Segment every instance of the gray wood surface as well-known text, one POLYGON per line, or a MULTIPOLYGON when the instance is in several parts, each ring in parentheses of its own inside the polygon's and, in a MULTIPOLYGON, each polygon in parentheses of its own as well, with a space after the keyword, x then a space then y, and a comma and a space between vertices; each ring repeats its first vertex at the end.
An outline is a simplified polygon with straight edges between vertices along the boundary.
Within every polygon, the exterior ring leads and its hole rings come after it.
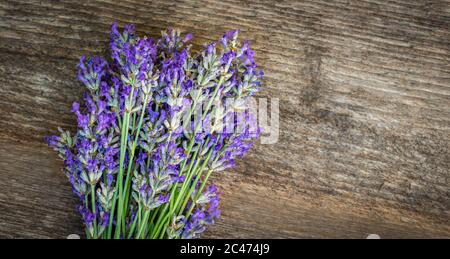
POLYGON ((450 1, 368 0, 241 1, 235 0, 207 1, 108 1, 36 1, 0 0, 0 238, 63 238, 72 233, 82 234, 82 227, 69 186, 60 170, 62 163, 43 142, 43 137, 56 131, 57 126, 73 129, 76 121, 70 112, 71 103, 80 97, 83 90, 75 79, 75 66, 80 55, 102 54, 106 48, 110 24, 116 20, 121 24, 135 22, 139 34, 159 35, 160 31, 170 26, 194 33, 193 47, 199 48, 204 42, 217 39, 227 29, 240 28, 243 37, 250 39, 257 53, 257 60, 265 70, 264 89, 259 96, 280 98, 280 140, 275 145, 257 145, 234 170, 216 175, 214 179, 223 189, 223 219, 208 231, 205 238, 364 238, 372 232, 384 238, 450 237, 450 1))

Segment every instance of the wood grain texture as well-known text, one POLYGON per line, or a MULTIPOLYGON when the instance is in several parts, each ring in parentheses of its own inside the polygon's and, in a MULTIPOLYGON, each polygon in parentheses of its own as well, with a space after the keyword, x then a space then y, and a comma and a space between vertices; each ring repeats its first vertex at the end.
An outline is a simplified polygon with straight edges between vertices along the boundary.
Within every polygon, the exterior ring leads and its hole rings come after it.
POLYGON ((75 202, 64 175, 60 172, 61 162, 43 142, 43 136, 54 133, 58 126, 73 129, 76 121, 70 112, 70 104, 80 97, 83 90, 75 80, 75 67, 79 56, 101 54, 106 50, 110 24, 117 19, 121 25, 135 22, 139 34, 157 35, 168 26, 194 33, 193 47, 198 48, 205 42, 217 39, 228 29, 239 28, 245 38, 250 39, 257 53, 257 59, 266 72, 262 97, 280 98, 280 139, 275 145, 259 145, 232 171, 216 175, 213 180, 223 188, 223 219, 208 231, 205 238, 363 238, 373 232, 384 238, 450 237, 450 2, 442 0, 368 0, 240 1, 236 0, 206 1, 187 0, 183 1, 73 1, 1 0, 0 7, 0 237, 15 238, 64 238, 69 234, 82 232, 81 221, 75 209, 75 202))

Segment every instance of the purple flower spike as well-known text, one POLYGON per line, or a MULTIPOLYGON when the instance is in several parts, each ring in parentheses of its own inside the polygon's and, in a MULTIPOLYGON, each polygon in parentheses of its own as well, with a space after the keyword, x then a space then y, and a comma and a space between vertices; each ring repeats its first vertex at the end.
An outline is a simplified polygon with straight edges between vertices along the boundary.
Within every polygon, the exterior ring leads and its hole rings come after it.
POLYGON ((79 63, 78 68, 78 73, 77 77, 79 81, 83 83, 89 90, 94 91, 98 90, 100 86, 101 81, 106 72, 108 64, 104 59, 100 57, 95 57, 87 60, 84 56, 82 56, 79 63))
POLYGON ((193 36, 192 33, 188 33, 184 38, 183 41, 183 43, 185 43, 191 40, 193 36))

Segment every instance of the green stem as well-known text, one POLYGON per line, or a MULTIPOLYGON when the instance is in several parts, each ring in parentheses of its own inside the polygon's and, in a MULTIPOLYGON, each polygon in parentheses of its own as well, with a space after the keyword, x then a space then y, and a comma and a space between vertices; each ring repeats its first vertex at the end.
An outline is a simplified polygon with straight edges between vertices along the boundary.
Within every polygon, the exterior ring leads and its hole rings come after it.
POLYGON ((141 206, 139 206, 138 215, 137 214, 131 226, 130 230, 128 234, 127 239, 130 239, 131 238, 136 226, 136 224, 138 220, 139 217, 140 219, 141 210, 141 206))
MULTIPOLYGON (((198 164, 196 164, 194 168, 190 167, 188 172, 189 178, 189 183, 193 177, 197 175, 196 179, 195 179, 193 184, 191 184, 191 187, 188 193, 184 197, 184 201, 182 204, 181 209, 175 208, 178 210, 175 210, 176 215, 178 215, 183 212, 184 209, 189 199, 191 194, 195 188, 198 181, 203 171, 210 159, 213 151, 214 151, 214 147, 212 146, 209 151, 206 158, 201 166, 199 170, 197 170, 198 164)), ((209 138, 208 138, 205 145, 207 145, 210 140, 209 138)), ((217 144, 217 143, 218 142, 214 143, 217 144)))
POLYGON ((113 199, 109 221, 107 232, 107 238, 110 239, 111 239, 112 235, 112 229, 113 229, 112 225, 115 212, 116 203, 117 197, 117 190, 114 194, 113 199))
POLYGON ((128 134, 128 125, 129 127, 128 120, 129 114, 127 111, 124 113, 124 117, 122 125, 123 125, 122 129, 121 138, 120 160, 119 163, 119 174, 117 180, 116 188, 116 192, 118 192, 118 203, 117 214, 116 225, 115 236, 113 236, 117 239, 120 238, 121 225, 122 212, 124 211, 121 209, 123 206, 123 200, 122 196, 123 192, 123 181, 124 161, 126 149, 127 142, 128 134))
MULTIPOLYGON (((178 215, 182 213, 187 205, 188 202, 192 193, 195 189, 195 187, 200 179, 202 175, 204 168, 204 166, 202 166, 197 172, 196 177, 193 184, 192 184, 190 189, 186 196, 185 197, 184 201, 179 209, 174 212, 178 215)), ((193 204, 195 204, 196 199, 193 199, 193 204)), ((206 182, 204 181, 201 183, 203 184, 206 182)))
POLYGON ((162 207, 159 207, 155 210, 157 211, 154 211, 152 216, 149 222, 149 228, 148 237, 150 238, 152 233, 152 229, 155 225, 154 226, 154 221, 159 212, 161 208, 162 207))
MULTIPOLYGON (((190 183, 191 181, 196 174, 198 165, 201 160, 197 160, 194 167, 190 167, 190 169, 187 174, 188 176, 185 181, 179 193, 176 198, 176 202, 170 211, 163 219, 156 229, 156 232, 154 233, 154 237, 158 237, 162 238, 165 233, 165 230, 170 222, 170 218, 173 213, 177 215, 183 211, 178 212, 179 208, 180 202, 184 200, 183 204, 187 203, 187 202, 197 183, 201 174, 196 177, 194 183, 190 183), (188 191, 189 183, 191 184, 189 190, 186 194, 187 189, 188 191)), ((206 166, 213 152, 213 148, 212 147, 200 168, 200 172, 202 172, 206 166)), ((182 206, 185 207, 186 205, 182 206)))
MULTIPOLYGON (((190 176, 190 171, 191 173, 193 166, 195 169, 198 165, 199 161, 195 159, 197 159, 199 149, 197 149, 194 153, 194 154, 191 160, 194 161, 195 161, 195 163, 193 162, 190 163, 187 173, 187 176, 184 182, 186 182, 188 180, 186 179, 191 179, 190 176)), ((175 195, 178 195, 172 200, 177 200, 180 194, 181 193, 179 193, 175 195)), ((182 187, 181 185, 182 189, 184 187, 184 183, 183 183, 182 187)), ((169 208, 173 209, 173 205, 169 208)), ((173 202, 171 203, 173 204, 173 202)))
POLYGON ((130 194, 129 190, 131 186, 131 172, 133 160, 135 153, 135 151, 139 137, 140 131, 142 126, 146 108, 147 104, 147 94, 144 98, 144 104, 143 104, 138 124, 135 134, 135 137, 133 142, 128 165, 127 173, 124 190, 125 199, 125 203, 124 214, 127 210, 129 205, 129 200, 130 194))
POLYGON ((195 206, 195 204, 202 192, 205 186, 208 179, 213 171, 214 170, 209 170, 206 176, 205 177, 204 181, 203 181, 201 186, 192 203, 186 215, 186 218, 187 220, 192 212, 192 211, 195 206))
MULTIPOLYGON (((85 192, 84 195, 84 203, 86 204, 84 204, 86 208, 89 208, 89 205, 88 192, 85 192)), ((91 239, 91 235, 87 225, 88 224, 84 223, 85 227, 86 238, 89 239, 91 239)))
POLYGON ((140 204, 139 202, 139 206, 138 221, 138 225, 139 227, 142 223, 142 209, 140 204))
MULTIPOLYGON (((170 216, 174 211, 174 210, 178 205, 180 199, 181 193, 180 195, 176 195, 177 199, 176 203, 170 202, 169 204, 165 204, 163 211, 160 217, 163 216, 163 218, 158 220, 156 226, 156 231, 160 231, 161 226, 170 216), (169 205, 170 205, 171 209, 169 214, 165 214, 169 205)), ((223 83, 225 77, 226 76, 222 75, 219 80, 217 84, 214 92, 211 99, 210 99, 206 108, 203 112, 202 117, 202 121, 204 120, 208 112, 212 105, 213 100, 215 99, 220 87, 223 83)), ((193 135, 188 147, 188 153, 189 155, 191 151, 195 142, 195 135, 198 131, 202 123, 198 123, 195 128, 193 134, 193 135)), ((181 176, 183 175, 187 160, 185 160, 182 164, 179 174, 181 176)), ((177 188, 177 184, 175 184, 171 191, 171 197, 173 197, 175 192, 177 188)), ((186 180, 183 184, 184 187, 187 181, 186 180)), ((182 189, 183 191, 183 186, 182 189)))
POLYGON ((143 233, 143 232, 146 228, 146 227, 148 220, 150 212, 150 210, 146 210, 146 213, 145 211, 143 222, 141 226, 140 227, 139 231, 137 235, 137 239, 140 239, 143 233))
POLYGON ((90 235, 89 231, 87 227, 85 227, 85 231, 86 239, 90 240, 88 239, 90 239, 90 235))
POLYGON ((93 238, 96 239, 97 239, 97 221, 96 212, 95 195, 95 185, 92 185, 91 183, 91 199, 92 213, 95 215, 93 224, 94 230, 93 238))
MULTIPOLYGON (((192 211, 195 206, 195 202, 197 201, 203 190, 205 186, 208 179, 213 171, 214 170, 210 169, 205 177, 205 178, 202 183, 202 185, 194 198, 190 208, 188 212, 185 217, 186 217, 187 220, 192 212, 192 211)), ((229 146, 229 144, 225 144, 222 148, 219 154, 219 155, 216 156, 213 162, 214 163, 223 155, 225 151, 229 146)), ((180 213, 184 210, 184 206, 183 208, 180 212, 180 213)), ((202 175, 202 172, 201 173, 202 175)))
MULTIPOLYGON (((198 182, 210 158, 213 151, 212 147, 203 163, 198 171, 197 169, 198 165, 195 166, 193 171, 189 173, 189 182, 196 176, 194 181, 191 185, 189 189, 187 189, 188 186, 181 191, 176 203, 176 205, 174 209, 170 214, 174 213, 177 215, 181 214, 186 206, 188 201, 198 182), (183 202, 180 208, 178 208, 177 204, 179 204, 182 200, 183 202), (186 190, 188 190, 187 192, 186 194, 186 190)), ((163 225, 162 232, 161 230, 160 238, 162 238, 163 237, 170 222, 171 221, 166 221, 163 225)), ((193 203, 195 203, 195 200, 193 200, 193 203)), ((204 186, 205 182, 203 182, 204 186)))
MULTIPOLYGON (((116 221, 117 221, 115 233, 115 239, 121 238, 120 237, 122 227, 125 232, 124 224, 125 226, 125 220, 122 214, 123 212, 123 183, 124 165, 125 153, 126 153, 129 129, 129 119, 131 111, 131 107, 126 107, 124 112, 124 116, 122 125, 121 138, 121 146, 120 155, 119 170, 118 183, 117 185, 119 193, 118 202, 117 217, 116 221)), ((132 102, 134 91, 134 83, 132 86, 129 98, 127 101, 130 103, 132 102)), ((127 106, 127 104, 124 105, 127 106)), ((117 192, 117 187, 116 190, 117 192)))

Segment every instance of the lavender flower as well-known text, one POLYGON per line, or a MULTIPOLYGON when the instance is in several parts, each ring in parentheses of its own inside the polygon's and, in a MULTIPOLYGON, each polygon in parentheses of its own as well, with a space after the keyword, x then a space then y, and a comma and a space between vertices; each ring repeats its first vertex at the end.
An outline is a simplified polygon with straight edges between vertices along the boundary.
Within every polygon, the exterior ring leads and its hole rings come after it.
POLYGON ((113 23, 110 35, 110 61, 97 57, 89 58, 81 57, 76 78, 88 89, 82 101, 73 103, 72 112, 77 116, 78 128, 74 135, 61 129, 59 135, 46 138, 47 143, 56 150, 64 162, 64 169, 75 194, 80 200, 79 210, 85 225, 88 238, 197 238, 220 216, 219 201, 220 193, 215 185, 207 184, 210 174, 231 168, 237 159, 245 155, 259 135, 255 117, 246 107, 249 98, 260 90, 263 73, 257 67, 254 57, 254 52, 247 41, 241 43, 238 39, 239 30, 228 31, 218 42, 209 43, 199 53, 191 53, 188 43, 192 38, 192 34, 182 35, 177 30, 169 29, 158 39, 137 36, 133 25, 127 25, 122 32, 113 23))

